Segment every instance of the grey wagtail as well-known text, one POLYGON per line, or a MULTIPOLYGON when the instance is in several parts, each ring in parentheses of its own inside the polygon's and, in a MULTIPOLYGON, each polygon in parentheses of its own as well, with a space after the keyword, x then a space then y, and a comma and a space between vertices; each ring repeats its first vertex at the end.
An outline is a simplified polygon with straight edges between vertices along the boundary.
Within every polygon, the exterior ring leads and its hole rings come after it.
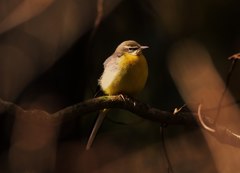
MULTIPOLYGON (((99 80, 99 84, 102 91, 107 95, 125 94, 132 96, 140 92, 144 87, 147 79, 148 73, 148 66, 145 58, 143 54, 142 55, 142 50, 148 48, 148 46, 142 46, 137 42, 132 40, 128 40, 123 42, 117 47, 115 51, 110 57, 105 60, 104 65, 104 70, 102 75, 99 80)), ((87 143, 86 150, 90 149, 97 132, 103 121, 109 109, 103 109, 99 114, 87 143)))

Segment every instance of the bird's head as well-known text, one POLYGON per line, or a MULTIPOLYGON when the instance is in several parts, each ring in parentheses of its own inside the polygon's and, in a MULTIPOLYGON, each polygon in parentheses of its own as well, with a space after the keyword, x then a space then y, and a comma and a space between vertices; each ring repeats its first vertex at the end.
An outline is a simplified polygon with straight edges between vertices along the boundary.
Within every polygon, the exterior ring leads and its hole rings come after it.
POLYGON ((129 54, 134 55, 136 56, 141 54, 143 49, 145 49, 149 47, 147 46, 141 46, 140 44, 133 40, 130 40, 122 42, 116 49, 115 52, 122 54, 128 53, 129 54))

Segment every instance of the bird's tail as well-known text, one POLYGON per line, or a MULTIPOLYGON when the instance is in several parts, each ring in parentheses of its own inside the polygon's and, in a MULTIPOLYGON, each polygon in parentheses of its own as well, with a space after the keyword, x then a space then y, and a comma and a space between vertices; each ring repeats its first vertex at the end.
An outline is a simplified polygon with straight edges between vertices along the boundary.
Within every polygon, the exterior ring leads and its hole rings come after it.
POLYGON ((109 110, 110 109, 103 109, 99 114, 96 121, 91 133, 87 143, 86 150, 89 150, 95 138, 99 128, 100 128, 101 125, 106 115, 109 110))

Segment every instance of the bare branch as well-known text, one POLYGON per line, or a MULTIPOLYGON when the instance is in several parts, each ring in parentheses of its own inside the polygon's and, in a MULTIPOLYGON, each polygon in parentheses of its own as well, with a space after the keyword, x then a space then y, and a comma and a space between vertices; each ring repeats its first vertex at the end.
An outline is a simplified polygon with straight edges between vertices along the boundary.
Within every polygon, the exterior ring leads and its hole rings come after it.
POLYGON ((227 144, 236 147, 240 148, 240 135, 237 134, 233 132, 229 129, 228 128, 223 126, 217 125, 214 123, 210 123, 215 127, 211 127, 207 126, 203 119, 201 112, 201 109, 202 105, 200 104, 198 108, 198 119, 200 123, 201 126, 220 142, 224 144, 227 144))
POLYGON ((230 80, 232 76, 232 74, 236 66, 237 60, 240 59, 240 53, 236 53, 238 54, 235 54, 229 57, 228 59, 233 61, 232 62, 228 70, 228 71, 225 83, 225 87, 219 101, 217 112, 214 122, 214 124, 216 124, 219 117, 220 112, 222 104, 224 97, 228 90, 230 84, 230 80))
POLYGON ((103 6, 104 4, 104 0, 97 0, 97 15, 94 22, 94 27, 92 31, 89 39, 89 43, 91 42, 97 30, 98 29, 103 17, 104 10, 103 6))
POLYGON ((233 55, 228 58, 229 60, 236 59, 240 59, 240 53, 237 53, 233 55))
POLYGON ((152 107, 147 104, 143 103, 133 98, 127 96, 117 95, 115 96, 104 96, 96 98, 91 99, 84 102, 79 103, 61 110, 53 114, 52 116, 57 117, 67 118, 71 116, 76 116, 81 114, 85 114, 106 108, 118 108, 127 110, 145 119, 165 124, 194 124, 195 120, 193 116, 189 113, 185 114, 183 113, 179 113, 175 116, 173 113, 157 109, 152 107))
POLYGON ((214 125, 213 120, 207 117, 203 117, 201 113, 201 105, 199 106, 197 115, 190 112, 179 112, 175 114, 152 107, 149 105, 141 102, 131 97, 119 95, 115 96, 104 96, 96 98, 91 99, 65 108, 55 113, 51 114, 41 110, 25 110, 15 104, 10 102, 4 101, 0 99, 0 115, 2 116, 5 114, 11 114, 15 115, 18 113, 24 114, 28 114, 41 113, 42 118, 49 120, 53 120, 60 123, 65 121, 68 119, 73 119, 79 116, 83 116, 89 113, 107 108, 118 108, 127 110, 145 119, 156 122, 166 125, 192 125, 196 126, 198 121, 201 126, 220 142, 226 144, 240 148, 240 135, 233 132, 227 128, 223 126, 218 125, 214 125), (205 124, 212 124, 213 126, 211 128, 205 124), (197 117, 195 120, 195 115, 197 117))
POLYGON ((202 117, 201 113, 201 109, 202 105, 200 104, 198 107, 198 111, 197 115, 199 116, 197 116, 200 123, 203 128, 208 131, 212 133, 216 132, 215 131, 215 130, 206 125, 202 117))
POLYGON ((3 115, 3 113, 14 114, 17 112, 24 112, 24 110, 22 108, 11 102, 5 101, 1 99, 0 100, 0 115, 3 115))

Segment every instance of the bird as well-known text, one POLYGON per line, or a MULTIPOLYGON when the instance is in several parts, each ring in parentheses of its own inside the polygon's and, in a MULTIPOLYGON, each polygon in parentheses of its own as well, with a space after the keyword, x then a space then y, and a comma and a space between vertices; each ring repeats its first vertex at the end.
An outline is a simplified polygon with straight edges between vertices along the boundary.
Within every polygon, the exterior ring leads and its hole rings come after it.
MULTIPOLYGON (((142 46, 137 42, 133 40, 127 40, 118 45, 115 51, 111 56, 107 58, 103 64, 104 70, 101 76, 98 81, 98 85, 99 85, 102 92, 106 95, 115 95, 119 94, 124 95, 134 96, 140 92, 144 87, 146 83, 148 75, 148 65, 144 55, 143 56, 142 50, 150 47, 146 46, 142 46)), ((100 111, 91 133, 86 146, 86 150, 90 149, 98 130, 100 127, 109 109, 104 109, 100 111)))

